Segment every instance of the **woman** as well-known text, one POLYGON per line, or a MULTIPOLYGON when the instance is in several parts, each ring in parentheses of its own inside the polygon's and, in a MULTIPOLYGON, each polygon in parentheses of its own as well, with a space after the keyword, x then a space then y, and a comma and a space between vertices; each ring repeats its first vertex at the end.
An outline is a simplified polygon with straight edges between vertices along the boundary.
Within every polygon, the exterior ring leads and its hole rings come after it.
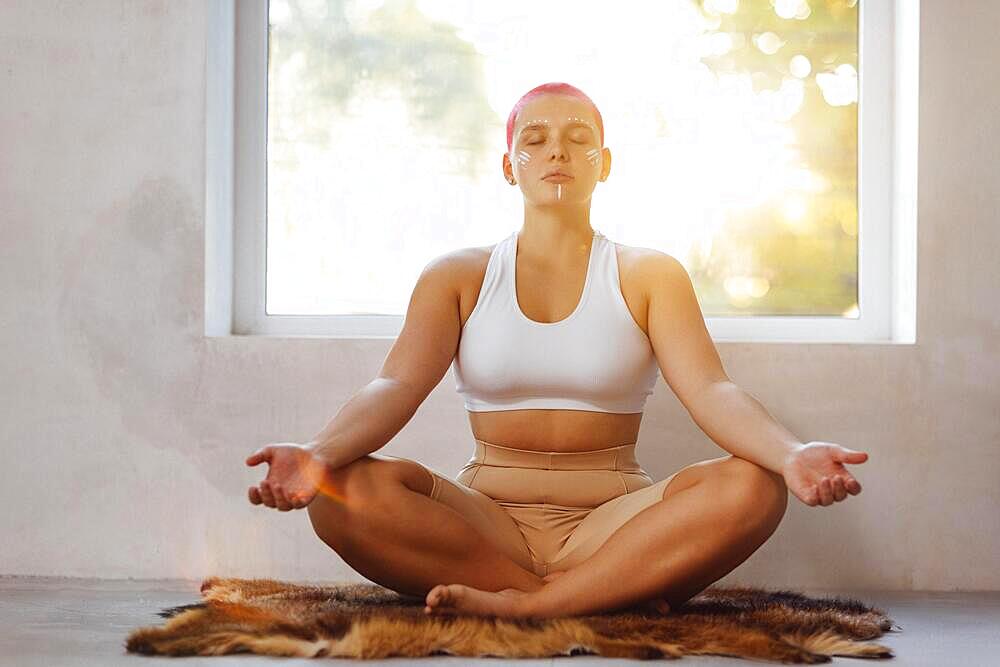
POLYGON ((459 250, 431 262, 421 274, 410 301, 405 324, 375 380, 353 397, 311 442, 270 444, 247 458, 247 465, 269 462, 268 478, 249 490, 249 501, 286 511, 307 506, 316 534, 364 577, 402 593, 425 597, 425 612, 542 617, 596 613, 645 602, 666 613, 730 572, 769 538, 784 515, 789 490, 807 505, 828 505, 862 489, 843 464, 864 462, 868 455, 825 442, 802 443, 726 375, 708 332, 688 275, 679 261, 657 250, 616 245, 590 226, 591 193, 610 173, 611 153, 603 144, 603 119, 590 98, 569 84, 549 82, 526 93, 510 113, 502 173, 524 194, 524 226, 494 246, 459 250), (409 459, 371 454, 402 428, 452 363, 476 441, 474 455, 455 480, 409 459), (659 370, 698 425, 730 455, 693 464, 656 483, 637 463, 635 449, 643 407, 659 370))

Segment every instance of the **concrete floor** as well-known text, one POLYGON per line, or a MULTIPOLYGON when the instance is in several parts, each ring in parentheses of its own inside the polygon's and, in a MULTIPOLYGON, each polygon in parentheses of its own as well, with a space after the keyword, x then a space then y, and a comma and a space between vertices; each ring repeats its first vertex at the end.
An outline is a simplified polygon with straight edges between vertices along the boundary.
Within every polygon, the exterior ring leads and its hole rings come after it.
MULTIPOLYGON (((155 615, 161 608, 199 601, 198 581, 153 581, 77 579, 0 576, 0 664, 24 667, 63 665, 89 666, 180 664, 174 659, 127 654, 122 646, 125 636, 135 627, 160 624, 165 620, 155 615)), ((892 648, 896 657, 882 663, 908 667, 912 665, 975 667, 1000 664, 1000 593, 928 593, 801 590, 804 594, 851 596, 885 609, 903 630, 886 634, 878 641, 892 648)), ((458 657, 440 657, 375 661, 349 661, 368 665, 418 665, 515 664, 519 667, 636 664, 640 661, 612 660, 584 655, 536 660, 469 659, 458 657)), ((246 664, 252 661, 298 665, 316 665, 313 659, 284 659, 245 655, 182 659, 185 667, 246 664)), ((683 659, 701 667, 764 663, 718 656, 692 656, 683 659)), ((832 664, 857 665, 861 662, 849 658, 834 658, 832 664)))

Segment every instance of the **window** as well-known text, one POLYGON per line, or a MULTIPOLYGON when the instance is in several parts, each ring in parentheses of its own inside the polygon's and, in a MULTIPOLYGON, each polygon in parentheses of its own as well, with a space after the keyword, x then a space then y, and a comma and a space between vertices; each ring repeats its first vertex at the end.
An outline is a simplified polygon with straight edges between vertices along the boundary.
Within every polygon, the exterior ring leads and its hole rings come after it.
POLYGON ((845 0, 699 0, 642 4, 640 10, 617 14, 602 3, 575 3, 573 13, 555 4, 350 0, 217 0, 210 9, 208 54, 207 237, 206 323, 209 335, 247 334, 394 337, 400 329, 411 290, 422 267, 434 257, 459 247, 493 244, 521 225, 521 193, 503 180, 500 169, 507 112, 522 93, 543 81, 568 81, 591 95, 601 109, 613 160, 611 177, 594 191, 591 225, 619 243, 657 248, 682 260, 692 277, 711 333, 718 341, 907 342, 915 341, 916 3, 845 0), (552 25, 573 35, 552 47, 552 25), (607 43, 582 38, 600 33, 607 43))

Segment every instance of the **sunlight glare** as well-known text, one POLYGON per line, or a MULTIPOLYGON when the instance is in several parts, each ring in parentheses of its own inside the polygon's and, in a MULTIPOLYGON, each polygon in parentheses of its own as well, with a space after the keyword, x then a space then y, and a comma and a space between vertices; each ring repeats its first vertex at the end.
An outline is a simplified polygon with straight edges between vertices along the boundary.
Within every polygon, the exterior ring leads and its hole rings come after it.
POLYGON ((832 106, 841 106, 858 102, 858 82, 857 71, 851 64, 843 63, 836 67, 834 73, 824 72, 817 73, 815 78, 826 102, 832 106))
POLYGON ((797 54, 790 59, 789 66, 789 70, 792 75, 801 79, 806 77, 812 72, 812 68, 809 58, 801 54, 797 54))
POLYGON ((740 275, 727 277, 724 281, 724 287, 732 302, 737 305, 743 305, 749 300, 763 297, 768 291, 770 287, 769 281, 765 277, 740 275))
POLYGON ((805 20, 812 14, 807 0, 772 0, 775 12, 780 18, 787 19, 792 19, 805 20))
MULTIPOLYGON (((505 124, 510 108, 525 91, 545 81, 566 81, 584 90, 599 106, 605 123, 605 144, 614 156, 608 180, 597 184, 591 203, 591 226, 622 244, 657 248, 682 260, 705 258, 726 243, 716 237, 732 220, 766 207, 792 232, 804 233, 817 223, 812 196, 832 190, 832 183, 806 164, 793 121, 803 111, 812 71, 824 100, 833 107, 857 102, 857 70, 847 62, 833 67, 817 53, 775 56, 789 65, 777 88, 754 90, 754 79, 743 69, 710 68, 701 58, 726 55, 745 46, 745 32, 708 33, 741 6, 737 0, 705 0, 706 16, 690 2, 641 3, 633 12, 606 11, 601 3, 470 3, 464 0, 413 0, 408 12, 432 23, 452 27, 477 64, 470 67, 490 113, 481 130, 490 151, 476 157, 479 173, 453 167, 470 151, 414 120, 413 90, 390 76, 352 78, 344 106, 313 103, 298 90, 316 65, 294 41, 281 43, 284 65, 268 71, 276 95, 269 96, 268 251, 267 299, 270 314, 403 314, 420 270, 433 258, 457 247, 492 244, 523 223, 523 195, 502 178, 501 157, 506 148, 505 124), (554 27, 564 34, 600 34, 600 41, 582 41, 575 49, 551 49, 554 27), (329 133, 328 145, 312 140, 316 126, 329 133)), ((762 276, 754 258, 733 258, 729 248, 722 289, 735 304, 787 288, 762 276)), ((373 13, 397 11, 385 0, 357 0, 343 5, 350 32, 368 39, 373 13)), ((293 15, 286 0, 270 0, 271 26, 316 19, 328 12, 325 0, 310 0, 303 16, 293 15)), ((773 0, 778 17, 801 19, 811 11, 805 0, 773 0)), ((788 41, 769 31, 751 36, 754 48, 765 54, 777 54, 788 41)), ((857 235, 857 220, 845 212, 836 214, 845 235, 857 235)))

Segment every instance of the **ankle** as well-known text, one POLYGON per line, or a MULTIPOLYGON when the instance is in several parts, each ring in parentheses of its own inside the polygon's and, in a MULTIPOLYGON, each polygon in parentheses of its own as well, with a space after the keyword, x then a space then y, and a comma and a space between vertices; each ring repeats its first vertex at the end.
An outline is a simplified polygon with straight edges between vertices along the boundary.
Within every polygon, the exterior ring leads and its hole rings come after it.
POLYGON ((528 592, 514 600, 514 615, 518 617, 547 618, 553 615, 547 607, 540 588, 538 591, 528 592))

